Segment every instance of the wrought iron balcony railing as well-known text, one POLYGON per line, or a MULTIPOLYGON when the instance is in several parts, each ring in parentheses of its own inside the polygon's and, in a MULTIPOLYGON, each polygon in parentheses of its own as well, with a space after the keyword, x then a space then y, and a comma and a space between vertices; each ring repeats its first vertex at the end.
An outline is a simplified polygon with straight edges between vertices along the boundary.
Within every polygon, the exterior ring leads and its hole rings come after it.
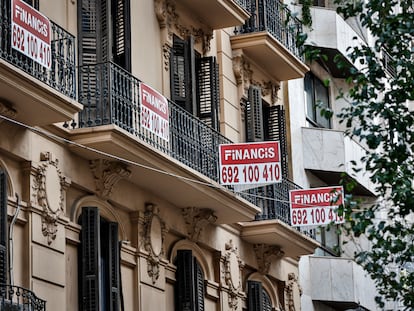
POLYGON ((250 12, 250 4, 251 0, 235 0, 235 2, 239 4, 242 8, 249 12, 250 12))
POLYGON ((31 291, 22 287, 2 284, 0 284, 0 310, 19 311, 46 311, 46 301, 39 298, 31 291))
MULTIPOLYGON (((140 80, 136 78, 115 64, 108 62, 94 65, 80 66, 79 71, 79 102, 85 107, 79 115, 78 124, 73 123, 74 127, 92 127, 109 124, 114 124, 127 131, 159 150, 217 182, 219 181, 218 162, 218 145, 232 142, 209 126, 171 101, 169 101, 169 143, 144 128, 140 126, 141 113, 139 91, 140 80)), ((262 212, 257 219, 278 219, 290 225, 289 204, 289 190, 299 187, 286 179, 281 183, 252 189, 238 193, 247 200, 262 208, 262 212)))
POLYGON ((303 61, 303 57, 301 52, 301 48, 297 46, 297 35, 302 32, 302 24, 299 19, 293 16, 288 8, 279 0, 250 0, 248 6, 248 10, 252 16, 243 25, 235 29, 236 34, 251 33, 256 32, 267 31, 281 43, 294 55, 303 61))
POLYGON ((43 82, 65 95, 71 98, 76 98, 76 84, 75 61, 75 38, 55 23, 51 22, 51 68, 49 69, 39 64, 12 48, 12 36, 13 36, 11 24, 9 2, 5 1, 0 1, 0 28, 0 57, 10 63, 37 79, 43 82))

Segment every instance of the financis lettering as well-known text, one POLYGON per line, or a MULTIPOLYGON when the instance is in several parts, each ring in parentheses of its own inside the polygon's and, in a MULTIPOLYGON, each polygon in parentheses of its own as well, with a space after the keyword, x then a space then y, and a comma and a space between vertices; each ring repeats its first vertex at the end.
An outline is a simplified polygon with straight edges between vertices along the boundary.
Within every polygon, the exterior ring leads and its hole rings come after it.
POLYGON ((153 107, 158 110, 165 114, 167 113, 167 106, 165 102, 159 98, 155 96, 146 90, 144 88, 142 91, 143 95, 142 95, 144 100, 153 107))
POLYGON ((25 24, 39 33, 45 37, 48 37, 48 25, 45 23, 40 19, 33 15, 22 7, 17 4, 16 3, 15 10, 15 17, 25 24))
POLYGON ((339 193, 331 192, 326 192, 324 193, 299 194, 295 195, 294 194, 293 202, 294 204, 313 205, 320 203, 335 203, 339 200, 340 196, 340 194, 339 193))
POLYGON ((273 147, 263 147, 265 148, 259 147, 261 148, 243 149, 235 149, 225 150, 224 153, 224 157, 226 161, 232 160, 233 161, 245 160, 254 159, 271 159, 275 157, 275 148, 273 147))

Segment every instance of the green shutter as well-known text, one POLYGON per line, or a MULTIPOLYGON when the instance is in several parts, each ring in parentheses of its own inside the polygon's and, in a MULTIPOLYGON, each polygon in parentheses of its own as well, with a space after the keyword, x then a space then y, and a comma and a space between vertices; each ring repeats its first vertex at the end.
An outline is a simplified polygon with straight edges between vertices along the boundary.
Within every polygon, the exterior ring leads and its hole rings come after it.
POLYGON ((263 301, 262 286, 261 282, 253 281, 248 281, 248 311, 263 311, 263 301))
POLYGON ((120 304, 120 261, 119 254, 118 231, 118 224, 111 222, 109 225, 109 258, 108 263, 110 276, 110 305, 112 311, 118 311, 120 304))
POLYGON ((287 137, 286 122, 285 111, 282 105, 273 106, 267 107, 267 134, 265 138, 266 140, 275 141, 279 141, 280 147, 281 164, 282 172, 282 177, 287 177, 288 173, 288 166, 287 143, 287 137))
POLYGON ((94 207, 85 207, 82 209, 81 222, 82 229, 81 234, 81 268, 80 272, 81 280, 81 310, 86 311, 100 311, 100 269, 99 265, 100 257, 100 221, 98 208, 94 207))
POLYGON ((194 293, 196 288, 196 284, 194 282, 195 278, 194 263, 192 254, 192 250, 179 250, 177 253, 176 264, 177 268, 176 273, 175 296, 175 311, 195 311, 196 301, 194 293))
POLYGON ((256 86, 250 86, 248 93, 248 100, 246 104, 246 121, 247 139, 249 142, 262 141, 264 140, 263 119, 263 112, 262 101, 261 88, 256 86))
POLYGON ((197 89, 197 116, 204 122, 211 127, 217 130, 219 129, 219 94, 218 71, 218 65, 215 57, 204 57, 196 59, 197 89))
POLYGON ((7 247, 8 243, 7 234, 7 200, 8 202, 7 195, 7 177, 6 173, 2 170, 0 170, 0 283, 7 284, 7 247))

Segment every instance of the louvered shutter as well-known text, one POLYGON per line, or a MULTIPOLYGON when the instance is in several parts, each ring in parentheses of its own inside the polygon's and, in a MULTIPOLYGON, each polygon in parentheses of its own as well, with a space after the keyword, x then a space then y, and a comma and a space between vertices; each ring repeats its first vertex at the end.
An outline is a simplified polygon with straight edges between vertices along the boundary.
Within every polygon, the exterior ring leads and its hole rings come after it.
POLYGON ((248 281, 248 311, 263 311, 263 301, 262 286, 261 282, 253 281, 248 281))
POLYGON ((175 298, 176 311, 195 311, 196 302, 194 292, 196 288, 196 284, 194 283, 195 277, 194 265, 193 258, 191 250, 179 250, 177 253, 176 264, 177 268, 176 273, 175 298))
POLYGON ((275 141, 279 141, 280 145, 282 172, 282 177, 287 177, 288 173, 288 167, 287 144, 287 137, 286 122, 285 111, 282 105, 279 105, 268 107, 267 134, 265 138, 267 140, 275 141))
POLYGON ((262 104, 261 91, 260 87, 254 86, 250 86, 248 93, 248 101, 246 104, 246 119, 247 139, 249 142, 262 141, 264 140, 263 121, 263 111, 262 104))
POLYGON ((205 57, 196 59, 197 88, 197 116, 208 125, 217 130, 219 127, 218 115, 219 111, 219 94, 218 71, 218 65, 215 57, 205 57))
POLYGON ((100 257, 100 225, 99 212, 96 207, 85 207, 82 209, 81 222, 82 229, 81 234, 81 261, 82 259, 81 268, 81 302, 83 311, 96 311, 100 310, 100 267, 99 263, 100 257))
POLYGON ((204 287, 204 275, 200 265, 198 263, 195 257, 192 259, 194 260, 195 272, 195 279, 194 283, 196 284, 196 288, 197 292, 195 293, 196 305, 196 310, 199 311, 204 311, 204 292, 205 294, 204 287))
POLYGON ((109 237, 108 241, 109 247, 109 258, 108 263, 110 282, 110 291, 109 295, 111 310, 114 311, 118 311, 120 304, 120 263, 119 254, 118 231, 118 224, 112 222, 108 224, 109 228, 109 237))
POLYGON ((131 51, 130 16, 130 0, 114 0, 112 1, 114 21, 113 22, 113 35, 114 39, 113 46, 113 61, 120 66, 126 70, 131 72, 131 51))
POLYGON ((263 311, 272 311, 272 305, 270 297, 264 289, 262 289, 263 303, 263 311))
POLYGON ((0 170, 0 283, 5 284, 7 283, 7 247, 8 243, 7 234, 7 177, 6 173, 2 170, 0 170))

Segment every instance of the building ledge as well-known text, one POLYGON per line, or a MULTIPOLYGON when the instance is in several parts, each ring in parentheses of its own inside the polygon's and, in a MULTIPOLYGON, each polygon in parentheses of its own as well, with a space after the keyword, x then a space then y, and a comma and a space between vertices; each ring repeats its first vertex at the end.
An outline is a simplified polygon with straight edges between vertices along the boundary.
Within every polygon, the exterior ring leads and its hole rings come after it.
MULTIPOLYGON (((192 169, 175 159, 165 154, 124 130, 114 125, 104 125, 104 126, 76 129, 71 131, 70 137, 75 143, 104 152, 137 164, 138 165, 127 164, 131 174, 129 181, 146 190, 162 198, 180 208, 194 207, 211 209, 217 217, 216 223, 226 224, 252 220, 261 209, 238 196, 207 177, 192 169)), ((105 158, 105 155, 99 154, 81 147, 72 145, 73 151, 85 158, 90 159, 105 158)))
POLYGON ((290 257, 294 258, 306 255, 313 254, 316 248, 317 248, 321 245, 315 240, 314 240, 279 220, 262 220, 264 221, 245 222, 241 224, 242 228, 241 237, 248 242, 252 244, 262 244, 276 245, 280 247, 286 257, 290 257))

